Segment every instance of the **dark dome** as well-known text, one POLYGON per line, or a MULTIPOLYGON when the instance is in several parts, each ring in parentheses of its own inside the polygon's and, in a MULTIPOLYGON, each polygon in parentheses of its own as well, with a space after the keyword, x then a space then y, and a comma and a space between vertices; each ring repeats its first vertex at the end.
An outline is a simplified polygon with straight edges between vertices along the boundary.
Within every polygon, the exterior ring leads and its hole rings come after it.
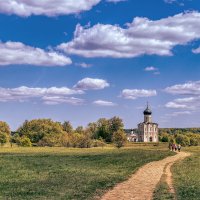
POLYGON ((143 114, 144 112, 144 115, 151 115, 152 113, 151 109, 147 106, 148 107, 144 110, 143 114))

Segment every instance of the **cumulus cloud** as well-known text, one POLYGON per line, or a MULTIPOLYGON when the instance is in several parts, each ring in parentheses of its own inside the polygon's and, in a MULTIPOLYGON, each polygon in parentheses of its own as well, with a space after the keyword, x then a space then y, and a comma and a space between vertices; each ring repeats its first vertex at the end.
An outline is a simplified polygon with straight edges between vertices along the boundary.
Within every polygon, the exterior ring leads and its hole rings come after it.
POLYGON ((17 65, 21 64, 23 65, 28 64, 26 65, 45 66, 63 66, 68 65, 72 63, 71 59, 65 56, 54 51, 46 51, 42 49, 33 47, 27 46, 20 42, 13 42, 9 41, 5 43, 0 42, 0 65, 17 65))
POLYGON ((81 11, 85 11, 89 10, 94 6, 100 2, 102 0, 75 0, 77 1, 71 0, 20 0, 2 0, 4 1, 0 1, 0 13, 7 14, 9 15, 14 14, 19 16, 26 17, 33 15, 57 16, 60 15, 77 14, 81 12, 81 11))
POLYGON ((172 50, 176 45, 185 45, 191 41, 196 40, 200 38, 200 29, 198 28, 200 21, 200 13, 195 11, 191 12, 182 13, 169 17, 154 21, 147 18, 141 17, 137 17, 133 19, 132 23, 127 23, 125 28, 117 25, 101 24, 97 24, 92 27, 84 27, 79 24, 76 27, 73 40, 69 42, 60 44, 57 48, 69 54, 74 54, 86 57, 105 57, 124 58, 128 58, 140 56, 145 54, 147 55, 151 55, 168 56, 173 55, 172 50))
POLYGON ((195 54, 200 54, 200 47, 199 47, 195 49, 192 49, 192 52, 195 54))
POLYGON ((168 102, 166 105, 167 108, 177 108, 180 109, 178 108, 184 109, 182 108, 187 108, 187 105, 178 103, 176 102, 168 102))
POLYGON ((49 105, 65 104, 80 105, 82 105, 84 102, 84 100, 79 98, 71 97, 54 96, 53 96, 46 96, 42 97, 42 99, 44 103, 44 104, 49 105))
POLYGON ((68 97, 72 95, 77 95, 85 93, 83 91, 79 90, 70 89, 66 87, 62 87, 58 88, 57 87, 43 88, 33 88, 22 86, 21 87, 15 88, 0 88, 0 102, 18 101, 21 102, 28 101, 32 99, 37 99, 41 100, 45 103, 49 102, 65 103, 70 103, 75 102, 79 99, 77 99, 73 97, 68 97))
POLYGON ((76 66, 79 66, 83 68, 89 68, 93 65, 92 64, 88 64, 83 62, 81 63, 75 63, 76 66))
POLYGON ((124 89, 121 94, 121 98, 122 97, 126 99, 134 99, 132 100, 142 97, 149 97, 156 96, 157 94, 156 90, 150 90, 140 89, 142 90, 136 89, 124 89))
POLYGON ((146 71, 157 71, 158 69, 153 66, 149 66, 144 69, 146 71))
POLYGON ((103 89, 110 86, 110 84, 105 80, 101 79, 85 78, 79 81, 78 82, 75 86, 74 84, 74 88, 82 90, 98 90, 103 89))
POLYGON ((99 106, 109 106, 107 107, 112 106, 116 106, 117 104, 109 101, 99 100, 95 101, 92 103, 99 106))
POLYGON ((127 1, 129 0, 106 0, 106 2, 110 2, 115 3, 127 1))
POLYGON ((164 91, 171 94, 178 95, 200 95, 200 81, 189 81, 191 82, 187 82, 183 84, 180 84, 174 85, 170 87, 165 88, 165 90, 164 91))
POLYGON ((165 90, 165 92, 169 93, 169 94, 186 96, 187 97, 177 98, 173 100, 174 101, 168 102, 165 106, 168 108, 182 109, 191 110, 200 110, 200 81, 191 81, 183 84, 179 84, 168 87, 165 90))

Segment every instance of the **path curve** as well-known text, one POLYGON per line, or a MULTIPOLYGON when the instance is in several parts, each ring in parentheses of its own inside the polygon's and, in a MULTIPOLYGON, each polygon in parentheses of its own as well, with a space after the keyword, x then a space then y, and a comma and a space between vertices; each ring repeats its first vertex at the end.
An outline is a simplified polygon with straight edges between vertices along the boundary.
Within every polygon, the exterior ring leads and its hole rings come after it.
POLYGON ((176 155, 168 157, 162 160, 158 161, 151 162, 145 165, 139 169, 136 173, 131 176, 131 178, 124 182, 117 184, 113 189, 108 191, 101 199, 102 200, 151 200, 153 196, 153 193, 164 172, 164 169, 167 176, 167 183, 170 184, 171 188, 171 192, 173 192, 172 175, 170 169, 171 167, 176 161, 181 160, 185 158, 191 154, 184 152, 180 152, 176 154, 176 155))

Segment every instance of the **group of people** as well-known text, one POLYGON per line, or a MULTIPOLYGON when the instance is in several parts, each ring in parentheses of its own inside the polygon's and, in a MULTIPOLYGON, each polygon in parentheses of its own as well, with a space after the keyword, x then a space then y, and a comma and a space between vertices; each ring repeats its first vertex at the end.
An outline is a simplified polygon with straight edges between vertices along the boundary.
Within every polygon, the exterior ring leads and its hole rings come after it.
POLYGON ((177 151, 177 149, 179 153, 181 150, 181 146, 179 143, 178 145, 174 143, 169 143, 169 150, 173 151, 177 151))

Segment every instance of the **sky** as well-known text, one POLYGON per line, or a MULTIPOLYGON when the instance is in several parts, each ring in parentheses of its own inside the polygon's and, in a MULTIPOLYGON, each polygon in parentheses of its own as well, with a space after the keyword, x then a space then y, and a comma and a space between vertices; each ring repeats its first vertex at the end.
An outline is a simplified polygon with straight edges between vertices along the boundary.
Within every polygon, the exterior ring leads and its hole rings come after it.
POLYGON ((143 121, 143 112, 148 101, 153 112, 153 121, 159 124, 159 127, 200 127, 200 4, 198 0, 78 0, 45 0, 41 1, 33 0, 0 0, 0 120, 8 123, 12 130, 16 130, 25 120, 41 118, 50 118, 56 121, 70 121, 75 128, 79 125, 86 126, 89 122, 93 122, 103 117, 108 118, 118 116, 123 119, 126 128, 136 128, 137 124, 143 121))

